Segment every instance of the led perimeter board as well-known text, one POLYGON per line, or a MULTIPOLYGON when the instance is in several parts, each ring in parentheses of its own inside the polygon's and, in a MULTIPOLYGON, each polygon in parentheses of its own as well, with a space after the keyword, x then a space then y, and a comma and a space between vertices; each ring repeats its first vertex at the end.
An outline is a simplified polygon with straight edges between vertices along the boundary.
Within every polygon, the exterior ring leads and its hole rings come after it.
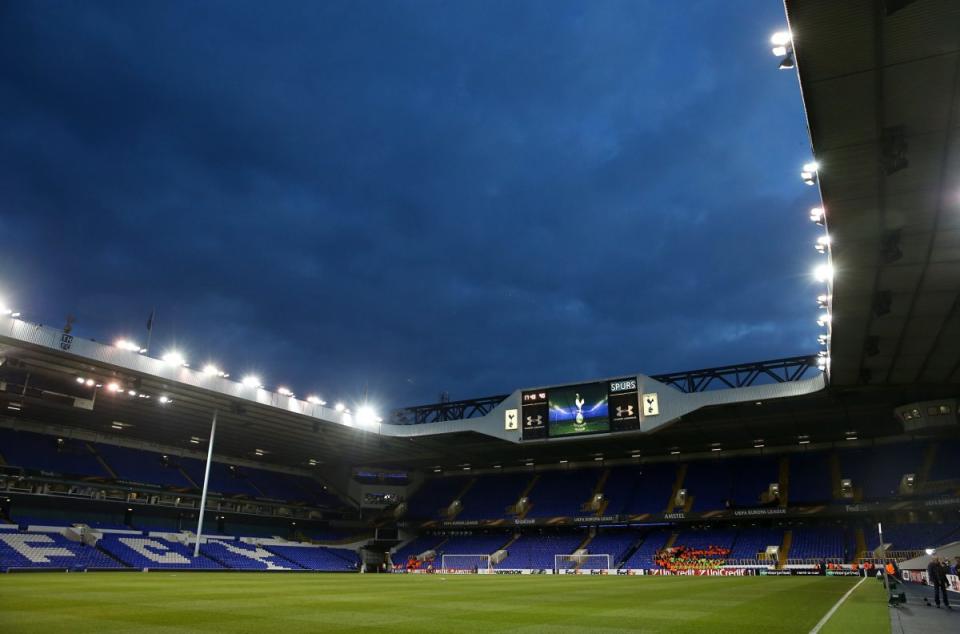
POLYGON ((569 437, 590 434, 636 430, 640 429, 640 413, 637 378, 625 378, 609 381, 526 391, 522 392, 522 439, 529 440, 569 437))

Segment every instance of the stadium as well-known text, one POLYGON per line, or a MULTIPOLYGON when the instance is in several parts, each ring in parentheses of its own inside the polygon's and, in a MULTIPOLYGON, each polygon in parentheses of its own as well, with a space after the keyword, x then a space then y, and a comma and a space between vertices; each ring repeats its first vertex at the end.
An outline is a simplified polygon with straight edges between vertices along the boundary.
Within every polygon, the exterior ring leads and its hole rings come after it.
POLYGON ((761 44, 773 74, 798 81, 812 153, 796 182, 817 192, 819 205, 789 212, 809 216, 818 233, 818 282, 807 302, 821 335, 797 355, 655 374, 599 372, 594 378, 549 385, 518 385, 509 393, 381 410, 368 402, 299 394, 195 360, 184 350, 155 351, 132 340, 43 324, 10 296, 0 303, 0 578, 0 627, 6 632, 232 631, 613 631, 927 632, 960 630, 960 614, 941 609, 930 570, 943 571, 944 599, 960 604, 960 142, 960 8, 951 0, 785 0, 786 28, 761 44))

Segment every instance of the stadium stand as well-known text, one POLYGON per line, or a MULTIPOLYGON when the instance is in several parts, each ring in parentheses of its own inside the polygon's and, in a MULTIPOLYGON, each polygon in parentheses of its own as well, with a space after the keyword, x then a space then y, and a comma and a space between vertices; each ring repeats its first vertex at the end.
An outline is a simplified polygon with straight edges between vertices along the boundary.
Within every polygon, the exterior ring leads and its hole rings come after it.
POLYGON ((556 535, 524 535, 507 547, 507 556, 497 567, 510 569, 521 568, 544 569, 554 569, 555 555, 562 554, 571 554, 584 540, 584 534, 560 534, 556 535))
POLYGON ((901 477, 906 473, 918 473, 922 462, 925 446, 920 444, 909 444, 900 446, 889 445, 851 449, 839 452, 842 479, 851 479, 856 493, 854 499, 866 501, 897 497, 901 477))
POLYGON ((48 568, 77 570, 92 569, 116 569, 125 567, 120 562, 94 547, 72 541, 59 534, 47 532, 0 531, 0 570, 6 571, 12 568, 48 568))
POLYGON ((436 550, 446 539, 446 537, 430 535, 421 535, 400 547, 391 555, 391 561, 395 564, 403 564, 411 557, 415 557, 425 552, 432 550, 436 550))
POLYGON ((527 513, 527 517, 573 516, 582 512, 581 507, 590 497, 596 485, 600 471, 595 469, 579 471, 546 472, 541 475, 529 496, 532 502, 531 510, 527 513))
POLYGON ((98 460, 85 442, 24 431, 0 428, 0 444, 3 448, 3 454, 7 464, 33 470, 54 472, 63 474, 109 478, 110 474, 98 460))
POLYGON ((671 537, 671 533, 667 530, 654 530, 642 536, 642 542, 622 566, 624 568, 631 568, 654 569, 659 568, 655 561, 656 554, 666 546, 671 537))
POLYGON ((595 535, 589 542, 586 548, 589 554, 606 554, 611 556, 611 565, 616 566, 620 564, 627 552, 633 544, 637 542, 639 536, 636 532, 628 531, 621 531, 617 532, 601 532, 595 535))
POLYGON ((235 541, 225 541, 211 540, 201 545, 201 553, 207 557, 227 568, 253 570, 285 570, 304 569, 305 567, 276 553, 260 547, 235 541))
POLYGON ((610 475, 604 488, 604 496, 609 502, 606 513, 625 514, 659 513, 664 511, 670 499, 672 489, 677 473, 677 466, 672 463, 659 463, 636 467, 619 467, 611 469, 610 475))
POLYGON ((733 485, 731 467, 732 460, 710 460, 689 463, 683 484, 683 488, 687 490, 688 499, 692 496, 692 504, 690 509, 699 511, 724 508, 727 500, 731 499, 733 494, 733 485))
POLYGON ((673 546, 682 546, 695 550, 706 549, 712 547, 717 547, 727 550, 731 550, 737 535, 736 530, 712 529, 706 530, 693 530, 680 532, 677 538, 674 542, 673 546))
POLYGON ((741 560, 756 559, 758 554, 764 552, 768 546, 780 546, 783 540, 783 530, 776 528, 746 528, 738 531, 732 546, 729 558, 741 560))
POLYGON ((792 542, 789 554, 789 559, 845 559, 845 547, 844 532, 842 528, 834 527, 801 527, 792 529, 792 542))
POLYGON ((833 487, 831 479, 830 454, 826 452, 809 452, 789 454, 789 488, 788 499, 790 504, 817 503, 828 503, 833 499, 832 491, 833 487))
MULTIPOLYGON (((883 529, 884 542, 889 544, 889 549, 897 551, 920 550, 927 548, 940 546, 960 538, 960 524, 954 523, 916 523, 914 524, 884 524, 883 529)), ((868 548, 872 551, 880 545, 878 532, 874 529, 866 531, 868 548)))
POLYGON ((302 569, 331 572, 349 572, 357 570, 360 560, 356 553, 350 550, 306 545, 272 545, 264 548, 269 551, 279 556, 302 569))
POLYGON ((758 456, 732 459, 732 480, 733 486, 731 498, 734 506, 743 507, 756 506, 762 502, 761 495, 770 489, 768 485, 779 482, 779 457, 771 456, 758 456))
POLYGON ((146 568, 177 569, 217 569, 225 567, 201 553, 200 557, 193 559, 191 546, 156 536, 140 536, 105 534, 97 546, 128 567, 142 569, 146 568))
POLYGON ((438 518, 449 506, 455 497, 468 482, 468 478, 460 477, 440 477, 426 480, 420 488, 409 498, 406 516, 416 518, 438 518))
POLYGON ((163 455, 153 452, 107 444, 98 443, 93 446, 97 453, 103 458, 119 479, 182 488, 193 488, 193 484, 185 478, 176 464, 176 459, 165 463, 163 455))
MULTIPOLYGON (((523 473, 516 474, 501 474, 485 476, 477 479, 461 500, 462 511, 457 515, 457 519, 468 520, 501 518, 507 516, 507 508, 517 502, 524 489, 530 482, 531 475, 523 473)), ((534 510, 540 503, 534 497, 534 510)), ((539 490, 539 482, 534 491, 539 490)))

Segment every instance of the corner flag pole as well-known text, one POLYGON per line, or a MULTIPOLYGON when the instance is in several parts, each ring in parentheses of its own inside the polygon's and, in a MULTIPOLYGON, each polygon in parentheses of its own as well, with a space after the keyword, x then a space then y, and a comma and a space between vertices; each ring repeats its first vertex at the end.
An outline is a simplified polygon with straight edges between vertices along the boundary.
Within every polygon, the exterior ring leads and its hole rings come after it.
POLYGON ((208 446, 208 455, 205 470, 205 474, 202 492, 200 511, 196 536, 196 542, 194 552, 194 558, 199 556, 200 547, 208 486, 216 426, 217 420, 218 410, 214 409, 210 435, 208 446))

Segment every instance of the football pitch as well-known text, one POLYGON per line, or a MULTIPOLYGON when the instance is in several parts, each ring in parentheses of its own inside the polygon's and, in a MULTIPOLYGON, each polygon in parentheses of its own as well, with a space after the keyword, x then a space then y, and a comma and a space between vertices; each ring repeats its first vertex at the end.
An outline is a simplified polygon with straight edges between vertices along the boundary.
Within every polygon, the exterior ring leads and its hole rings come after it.
MULTIPOLYGON (((36 632, 254 632, 266 634, 297 632, 667 632, 808 633, 859 579, 843 578, 764 577, 486 576, 220 573, 153 572, 149 573, 57 573, 0 575, 0 633, 36 632)), ((891 632, 883 588, 871 578, 862 583, 831 617, 820 632, 850 634, 891 632)))

